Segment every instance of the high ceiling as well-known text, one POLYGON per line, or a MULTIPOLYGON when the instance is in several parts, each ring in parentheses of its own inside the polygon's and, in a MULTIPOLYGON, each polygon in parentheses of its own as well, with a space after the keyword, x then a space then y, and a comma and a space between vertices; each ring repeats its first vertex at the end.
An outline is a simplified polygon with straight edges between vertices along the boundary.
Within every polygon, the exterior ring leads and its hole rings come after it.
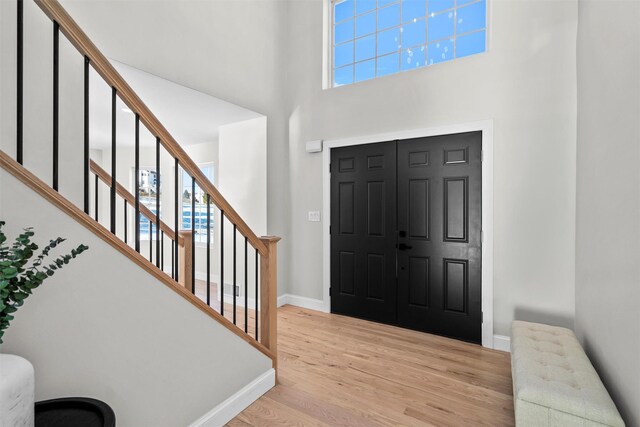
MULTIPOLYGON (((259 117, 262 115, 252 111, 172 82, 112 60, 114 66, 179 143, 184 146, 217 141, 219 132, 218 128, 223 125, 259 117)), ((98 149, 111 147, 111 88, 93 71, 90 82, 91 146, 98 149)), ((135 139, 134 114, 128 110, 125 104, 118 99, 116 108, 117 146, 133 146, 135 139)), ((155 142, 154 136, 141 126, 140 138, 141 146, 152 147, 155 142)))

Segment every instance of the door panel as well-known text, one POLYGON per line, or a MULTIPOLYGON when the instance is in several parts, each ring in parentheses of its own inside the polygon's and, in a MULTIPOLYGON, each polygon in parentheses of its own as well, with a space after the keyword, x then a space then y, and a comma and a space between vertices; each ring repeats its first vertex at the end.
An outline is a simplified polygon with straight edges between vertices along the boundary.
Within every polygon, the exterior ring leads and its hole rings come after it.
POLYGON ((397 141, 398 165, 398 275, 398 321, 401 326, 476 342, 481 342, 481 244, 480 240, 481 208, 481 132, 468 133, 397 141), (424 157, 430 160, 414 168, 416 152, 425 152, 424 157), (428 182, 428 192, 416 191, 417 182, 428 182), (415 304, 425 289, 427 304, 415 304), (428 269, 423 268, 419 270, 416 264, 418 259, 424 259, 428 269), (428 234, 423 233, 424 223, 428 224, 428 234))
POLYGON ((334 149, 331 154, 332 175, 331 242, 332 285, 331 300, 332 312, 345 314, 387 323, 396 323, 396 188, 396 159, 395 144, 392 142, 334 149))
POLYGON ((475 342, 481 342, 481 132, 467 133, 339 148, 331 150, 331 302, 332 312, 350 315, 475 342))

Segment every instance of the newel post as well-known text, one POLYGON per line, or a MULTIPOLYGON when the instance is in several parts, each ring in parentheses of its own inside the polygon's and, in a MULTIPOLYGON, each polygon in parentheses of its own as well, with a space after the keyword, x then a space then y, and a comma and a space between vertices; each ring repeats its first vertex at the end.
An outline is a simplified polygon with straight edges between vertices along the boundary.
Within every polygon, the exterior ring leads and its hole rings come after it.
POLYGON ((273 365, 275 369, 277 365, 277 243, 281 237, 273 236, 265 236, 260 239, 267 246, 267 254, 261 254, 260 269, 260 342, 272 352, 274 356, 273 365))
POLYGON ((179 234, 183 239, 183 243, 179 244, 179 250, 178 283, 186 288, 191 293, 193 283, 192 270, 192 244, 193 234, 192 230, 180 230, 179 234))

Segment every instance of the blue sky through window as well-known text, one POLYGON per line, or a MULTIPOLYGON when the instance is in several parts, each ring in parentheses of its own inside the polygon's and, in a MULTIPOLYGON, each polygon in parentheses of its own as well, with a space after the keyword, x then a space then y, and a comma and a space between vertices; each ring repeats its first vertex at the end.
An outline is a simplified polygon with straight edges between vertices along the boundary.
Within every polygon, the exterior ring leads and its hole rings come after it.
MULTIPOLYGON (((192 193, 192 178, 184 169, 182 172, 182 224, 181 229, 192 230, 192 220, 195 233, 194 240, 199 243, 206 243, 207 239, 206 233, 207 229, 207 198, 205 194, 196 183, 195 190, 195 211, 192 213, 192 197, 194 197, 192 193)), ((214 183, 214 165, 200 165, 200 169, 211 182, 214 183)), ((214 227, 214 209, 212 204, 210 211, 210 234, 211 232, 210 242, 213 243, 214 227)))
POLYGON ((332 24, 333 86, 340 86, 438 63, 486 51, 486 0, 335 0, 333 4, 333 20, 332 24))

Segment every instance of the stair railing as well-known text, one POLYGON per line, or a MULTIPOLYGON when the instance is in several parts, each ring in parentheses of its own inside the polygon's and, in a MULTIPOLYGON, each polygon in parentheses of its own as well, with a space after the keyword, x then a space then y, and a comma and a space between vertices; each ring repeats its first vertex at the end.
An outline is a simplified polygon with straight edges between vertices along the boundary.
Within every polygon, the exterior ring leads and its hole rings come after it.
MULTIPOLYGON (((83 206, 85 215, 91 215, 91 189, 90 174, 94 174, 94 220, 98 222, 98 182, 104 182, 109 190, 109 230, 115 237, 118 212, 123 212, 125 226, 123 239, 128 245, 127 212, 134 208, 134 249, 141 254, 141 218, 149 224, 149 262, 153 264, 153 247, 155 242, 155 268, 165 271, 164 246, 165 236, 171 243, 170 276, 176 284, 184 286, 191 291, 191 298, 200 298, 212 311, 211 240, 212 210, 218 210, 220 237, 219 255, 220 259, 217 288, 219 320, 229 328, 242 329, 252 340, 246 340, 271 357, 276 367, 277 341, 276 305, 277 285, 277 243, 280 239, 274 236, 258 237, 239 215, 134 91, 60 4, 57 0, 33 0, 53 22, 53 172, 51 187, 58 192, 59 122, 59 33, 63 34, 84 58, 84 97, 83 206), (163 150, 173 158, 174 177, 173 227, 163 221, 160 200, 160 177, 156 178, 155 199, 155 212, 140 201, 140 127, 141 123, 155 138, 156 173, 160 175, 160 158, 163 150), (90 73, 93 69, 111 88, 112 135, 111 140, 111 173, 107 172, 90 159, 90 126, 89 119, 90 73), (118 98, 135 114, 135 195, 117 182, 116 102, 118 98), (196 264, 196 188, 206 201, 206 266, 205 295, 197 295, 196 264), (179 189, 179 170, 184 171, 190 178, 191 189, 190 196, 191 206, 190 229, 180 230, 180 206, 184 205, 179 189), (225 300, 225 268, 225 222, 232 227, 231 276, 233 280, 230 301, 225 300), (244 258, 244 301, 238 298, 238 258, 244 258), (254 269, 253 283, 254 301, 251 305, 248 296, 250 292, 248 272, 250 263, 254 269), (124 201, 124 211, 117 208, 118 197, 124 201), (243 323, 238 317, 238 305, 244 317, 243 323), (243 245, 238 256, 238 237, 243 245), (251 264, 249 248, 254 258, 251 264), (255 316, 250 323, 250 311, 255 316)), ((23 165, 23 37, 24 25, 23 14, 24 0, 17 0, 17 103, 16 162, 23 165)))
MULTIPOLYGON (((178 251, 180 255, 179 260, 192 259, 191 247, 192 243, 192 235, 191 230, 180 230, 178 233, 178 240, 175 242, 175 232, 168 224, 157 217, 155 213, 144 204, 139 204, 140 212, 141 217, 145 218, 150 227, 149 234, 153 236, 153 225, 159 222, 160 235, 159 239, 160 245, 160 250, 156 252, 156 259, 160 260, 160 269, 165 271, 164 260, 165 260, 164 251, 165 235, 171 243, 171 249, 170 276, 188 289, 192 289, 193 285, 193 278, 191 275, 191 271, 184 262, 177 266, 175 260, 175 246, 177 241, 178 251), (178 268, 179 274, 174 270, 178 268)), ((116 183, 116 194, 121 197, 123 201, 123 240, 126 245, 130 242, 128 229, 129 225, 128 214, 129 211, 135 204, 136 197, 120 184, 116 183)), ((101 181, 108 186, 111 184, 111 175, 97 164, 94 160, 90 160, 90 170, 95 178, 94 194, 99 194, 98 189, 99 189, 98 182, 101 181)), ((153 239, 149 239, 149 262, 153 263, 153 239)), ((95 197, 94 220, 100 220, 97 216, 99 211, 98 203, 99 197, 95 197)))

